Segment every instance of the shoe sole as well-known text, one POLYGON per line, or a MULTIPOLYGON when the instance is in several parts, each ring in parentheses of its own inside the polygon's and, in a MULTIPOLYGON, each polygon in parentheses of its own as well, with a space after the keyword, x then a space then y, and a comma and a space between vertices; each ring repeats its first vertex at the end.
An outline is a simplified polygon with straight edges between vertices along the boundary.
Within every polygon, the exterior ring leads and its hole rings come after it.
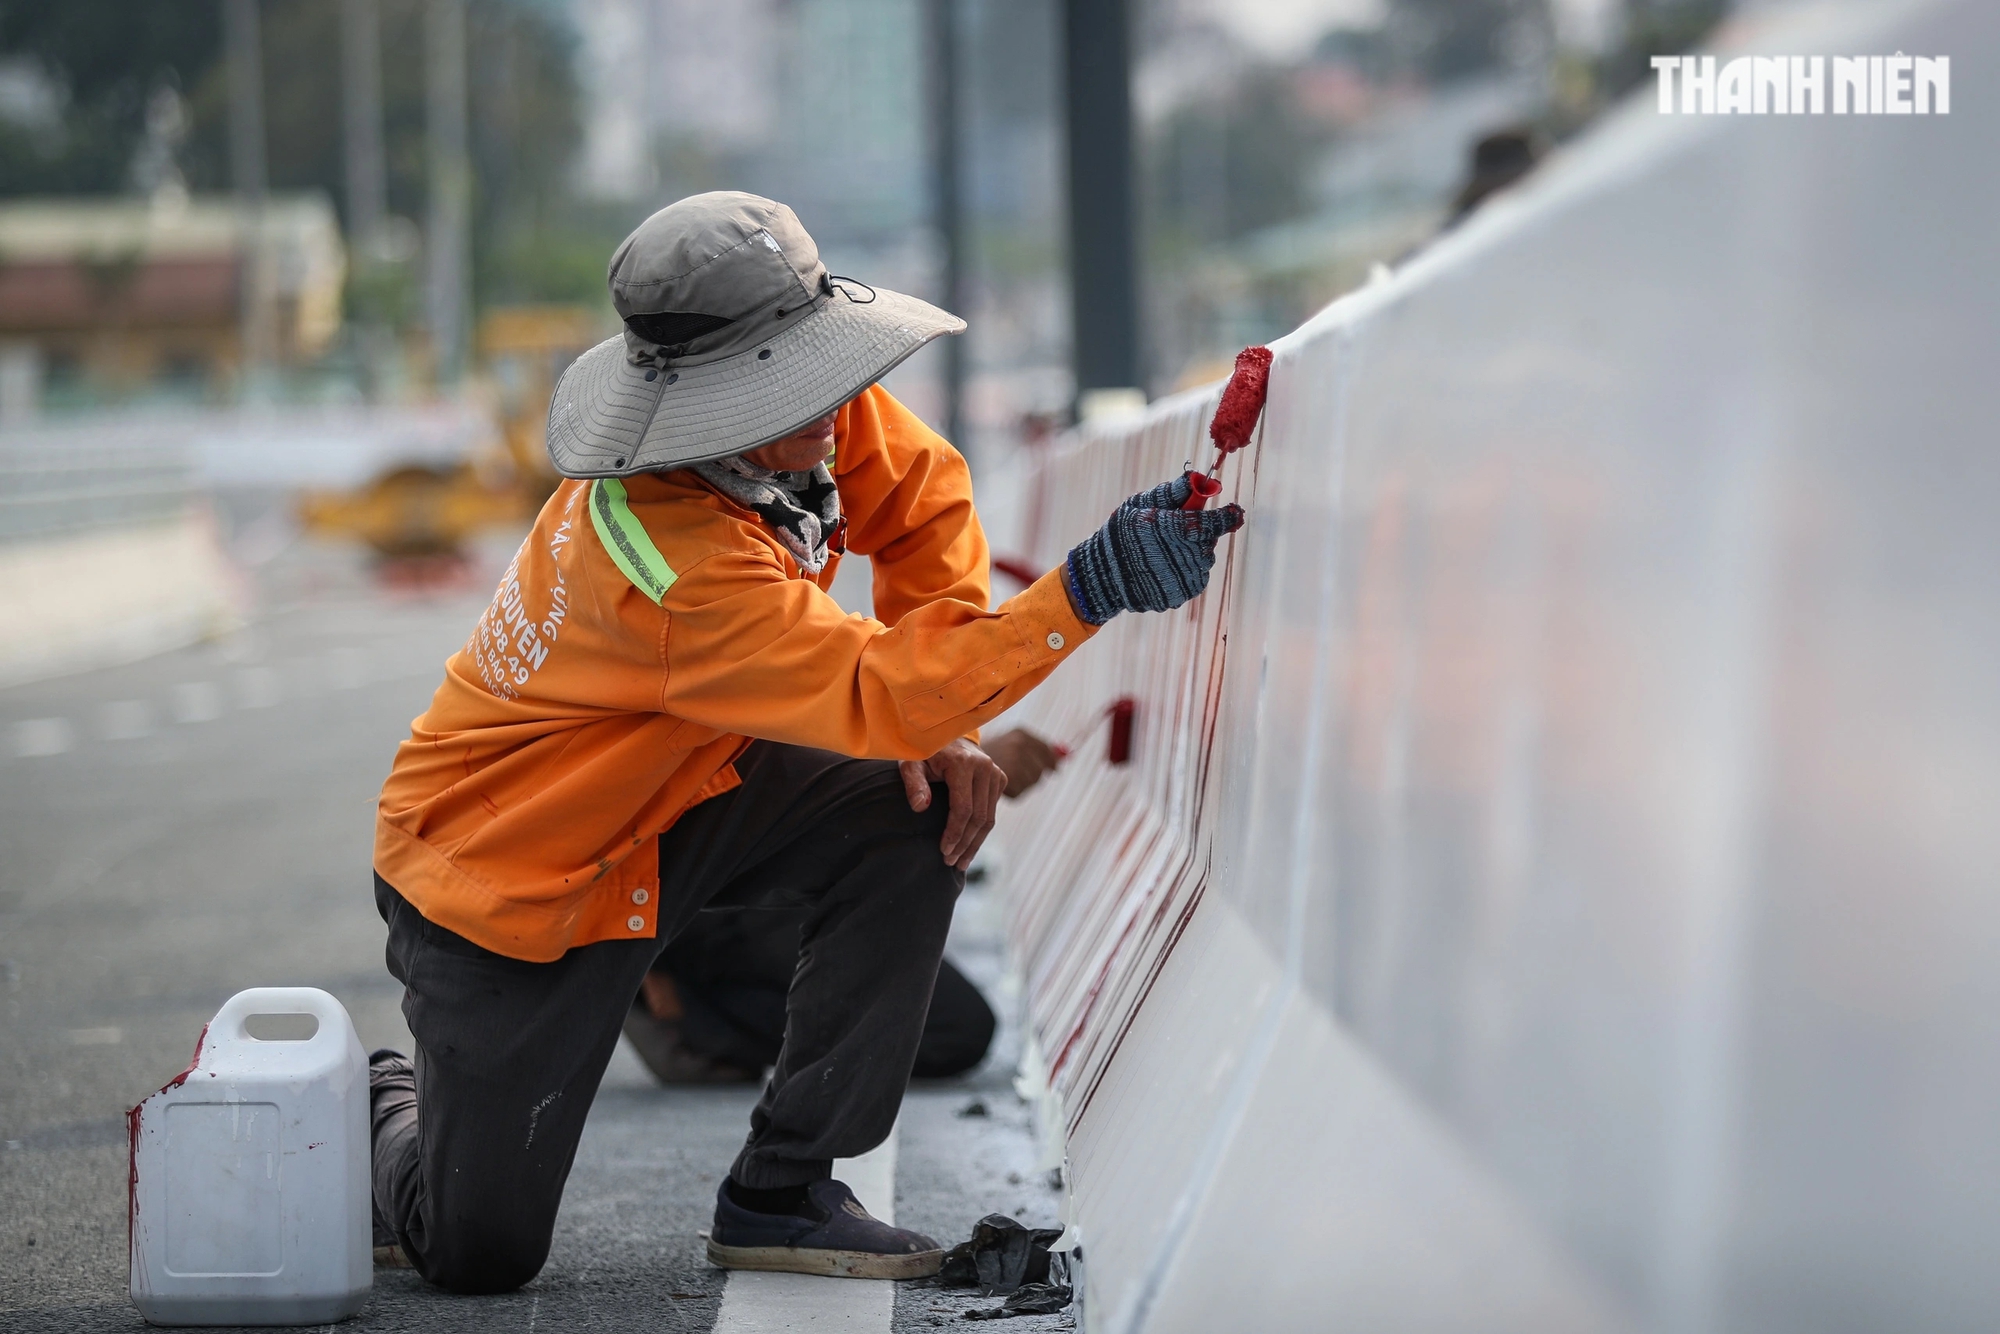
POLYGON ((933 1276, 941 1269, 943 1249, 897 1254, 887 1254, 815 1248, 787 1247, 742 1247, 722 1245, 710 1239, 706 1245, 709 1262, 723 1269, 799 1273, 832 1277, 902 1280, 933 1276))

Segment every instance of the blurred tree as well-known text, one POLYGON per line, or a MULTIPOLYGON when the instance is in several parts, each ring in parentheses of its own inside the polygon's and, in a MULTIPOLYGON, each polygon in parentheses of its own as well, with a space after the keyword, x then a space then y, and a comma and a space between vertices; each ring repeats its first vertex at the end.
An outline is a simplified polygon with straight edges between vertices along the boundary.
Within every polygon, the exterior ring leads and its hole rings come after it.
MULTIPOLYGON (((470 147, 473 159, 475 291, 480 301, 601 297, 604 263, 610 249, 595 218, 571 205, 570 167, 580 135, 579 95, 573 63, 574 40, 565 23, 523 0, 471 0, 467 7, 470 147), (579 230, 598 251, 590 287, 573 265, 546 262, 538 237, 559 254, 575 247, 579 230)), ((272 188, 321 188, 341 199, 345 186, 341 133, 338 0, 265 0, 264 34, 272 188)), ((389 212, 422 219, 427 189, 423 0, 383 0, 381 7, 383 117, 389 212)), ((221 133, 199 134, 189 152, 192 181, 220 187, 226 183, 226 141, 221 133)), ((210 70, 195 94, 198 126, 221 126, 226 93, 220 67, 210 70)))
POLYGON ((1148 155, 1149 212, 1156 243, 1174 249, 1227 242, 1264 227, 1299 216, 1309 209, 1310 168, 1327 145, 1327 129, 1301 113, 1290 71, 1275 69, 1248 69, 1221 96, 1190 103, 1175 110, 1160 129, 1148 155))
POLYGON ((1520 65, 1549 49, 1550 20, 1545 0, 1388 0, 1385 28, 1401 64, 1439 83, 1496 69, 1520 65))
POLYGON ((1335 27, 1326 31, 1314 46, 1312 62, 1323 65, 1341 65, 1372 82, 1384 82, 1395 72, 1393 66, 1394 55, 1388 33, 1381 27, 1335 27))
MULTIPOLYGON (((130 0, 0 0, 0 61, 14 62, 16 78, 44 80, 55 100, 54 125, 0 120, 0 194, 111 193, 132 189, 134 164, 145 142, 147 99, 162 85, 182 91, 193 114, 178 164, 194 191, 228 190, 227 97, 219 0, 135 4, 130 0)), ((475 290, 480 300, 603 300, 604 260, 631 220, 600 217, 571 201, 571 166, 581 131, 572 35, 560 7, 534 0, 469 0, 468 31, 474 196, 475 290)), ((264 0, 261 6, 269 182, 274 190, 321 189, 344 206, 339 0, 264 0)), ((408 218, 422 218, 426 191, 423 0, 381 0, 384 129, 390 212, 408 218)), ((396 324, 417 313, 404 294, 377 274, 361 278, 353 296, 396 324)))
POLYGON ((134 162, 146 137, 146 105, 159 88, 187 89, 218 61, 222 43, 220 5, 213 0, 134 4, 127 0, 0 0, 0 56, 14 65, 9 77, 45 89, 51 103, 48 121, 0 119, 0 195, 103 193, 129 189, 134 162))
POLYGON ((1731 8, 1730 0, 1624 0, 1624 21, 1618 44, 1599 61, 1598 79, 1605 97, 1614 97, 1655 78, 1650 64, 1651 56, 1681 54, 1698 45, 1731 8))

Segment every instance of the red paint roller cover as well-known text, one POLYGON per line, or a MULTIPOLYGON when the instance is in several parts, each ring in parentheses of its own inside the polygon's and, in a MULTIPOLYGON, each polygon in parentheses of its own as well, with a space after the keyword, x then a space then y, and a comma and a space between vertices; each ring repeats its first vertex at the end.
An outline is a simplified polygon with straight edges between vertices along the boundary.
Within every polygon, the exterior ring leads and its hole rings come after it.
POLYGON ((1273 354, 1267 346, 1250 346, 1238 353, 1233 373, 1225 388, 1209 430, 1210 437, 1224 455, 1238 450, 1249 442, 1266 399, 1273 354))
MULTIPOLYGON (((1266 346, 1250 346, 1238 353, 1232 375, 1225 387, 1209 429, 1210 436, 1218 450, 1214 470, 1219 474, 1223 458, 1249 443, 1266 399, 1273 354, 1266 346)), ((1187 475, 1192 493, 1182 507, 1187 510, 1201 510, 1221 489, 1220 479, 1191 471, 1187 475)))

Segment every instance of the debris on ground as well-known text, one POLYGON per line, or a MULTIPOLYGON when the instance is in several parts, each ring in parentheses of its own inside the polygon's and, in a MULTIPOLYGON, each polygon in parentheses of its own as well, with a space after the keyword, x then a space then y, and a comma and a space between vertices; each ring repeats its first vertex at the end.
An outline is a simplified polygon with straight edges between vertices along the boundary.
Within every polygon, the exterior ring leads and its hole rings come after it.
POLYGON ((1028 1228, 1009 1216, 991 1213, 977 1222, 968 1241, 952 1248, 945 1256, 936 1280, 942 1286, 980 1287, 986 1295, 1011 1293, 1026 1284, 1045 1285, 1049 1278, 1050 1255, 1048 1247, 1063 1234, 1060 1228, 1028 1228))
POLYGON ((1030 1283, 1023 1285, 1007 1296, 1000 1307, 967 1310, 964 1314, 965 1319, 982 1320, 1001 1319, 1017 1316, 1056 1313, 1068 1307, 1072 1299, 1071 1287, 1045 1283, 1030 1283))
POLYGON ((975 1099, 959 1110, 956 1114, 959 1118, 985 1118, 990 1116, 990 1110, 982 1099, 975 1099))

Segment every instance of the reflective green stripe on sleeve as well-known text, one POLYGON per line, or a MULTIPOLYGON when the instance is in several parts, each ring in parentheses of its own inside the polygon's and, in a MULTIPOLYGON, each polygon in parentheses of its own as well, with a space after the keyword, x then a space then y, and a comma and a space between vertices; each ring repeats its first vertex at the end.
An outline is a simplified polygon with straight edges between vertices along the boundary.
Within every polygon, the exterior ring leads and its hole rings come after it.
POLYGON ((592 485, 590 506, 593 525, 606 552, 632 584, 658 605, 678 577, 630 511, 625 488, 618 479, 597 479, 592 485))

